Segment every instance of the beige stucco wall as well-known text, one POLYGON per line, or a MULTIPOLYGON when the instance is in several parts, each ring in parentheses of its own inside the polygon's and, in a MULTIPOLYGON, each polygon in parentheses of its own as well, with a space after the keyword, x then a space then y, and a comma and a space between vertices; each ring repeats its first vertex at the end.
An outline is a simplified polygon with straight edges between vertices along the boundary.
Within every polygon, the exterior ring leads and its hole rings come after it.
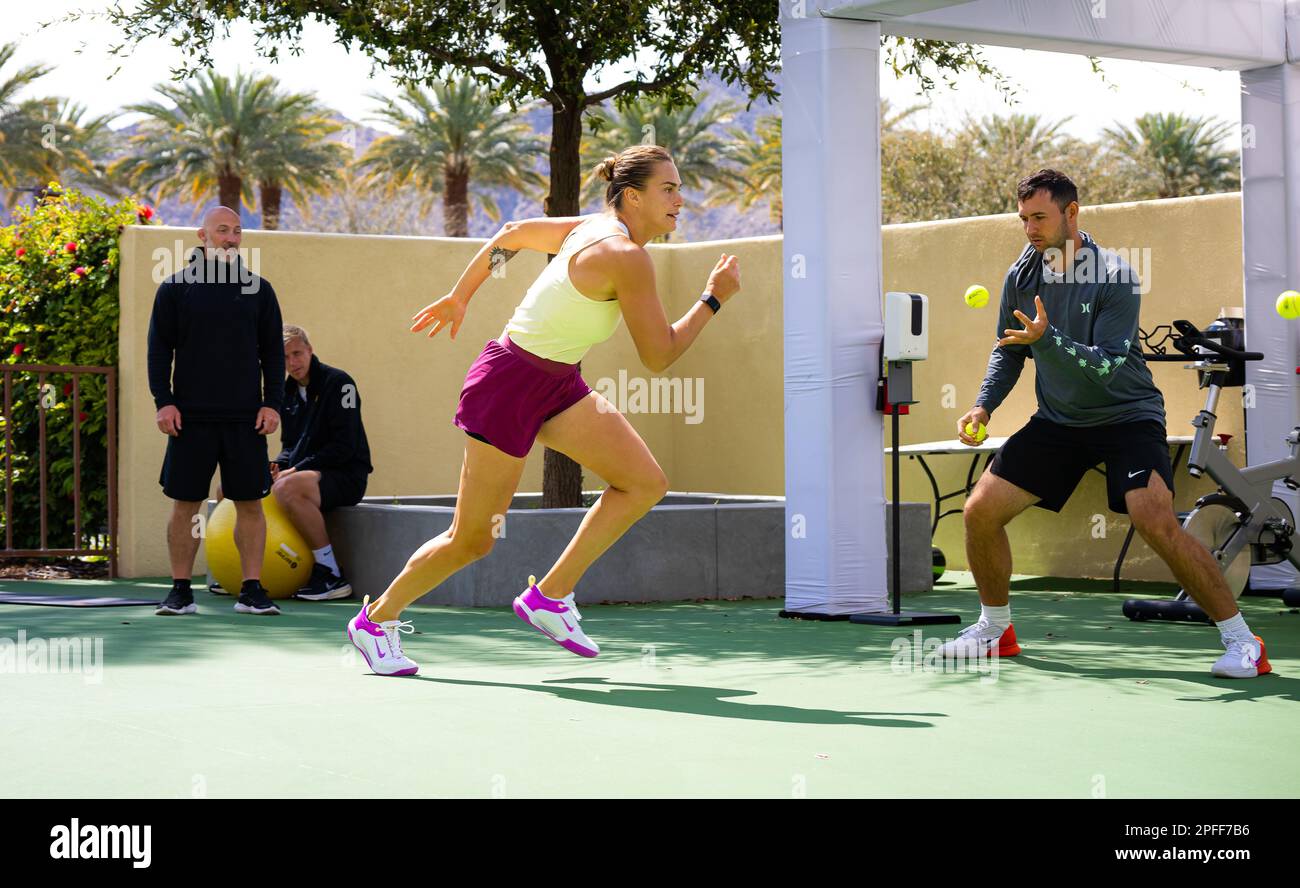
MULTIPOLYGON (((370 237, 249 231, 243 245, 259 251, 261 273, 276 287, 285 320, 307 327, 321 360, 347 369, 357 380, 375 468, 368 494, 455 493, 464 435, 450 424, 464 373, 486 341, 495 337, 545 259, 524 253, 508 265, 503 279, 489 279, 474 300, 456 341, 408 333, 409 318, 417 309, 448 291, 480 241, 433 238, 370 237)), ((773 495, 783 493, 782 238, 767 238, 650 247, 668 320, 676 320, 697 297, 713 264, 724 250, 740 257, 744 288, 667 374, 694 385, 698 423, 682 411, 628 415, 666 471, 673 489, 773 495)), ((887 227, 884 235, 885 287, 928 293, 931 307, 930 358, 917 369, 918 404, 903 421, 904 443, 952 438, 956 419, 968 408, 978 389, 988 358, 1002 278, 1024 242, 1014 215, 887 227), (967 285, 983 282, 994 296, 987 309, 971 310, 961 300, 967 285)), ((166 440, 156 429, 146 373, 145 337, 156 281, 174 271, 178 238, 186 250, 197 242, 189 229, 138 227, 125 230, 122 241, 120 518, 123 573, 129 577, 167 573, 164 531, 169 504, 156 483, 166 440)), ((1085 209, 1081 225, 1109 247, 1150 248, 1152 288, 1143 300, 1143 328, 1185 317, 1202 326, 1224 305, 1241 306, 1240 199, 1228 195, 1085 209)), ((1092 473, 1059 517, 1034 508, 1010 528, 1017 571, 1072 576, 1107 576, 1127 523, 1105 510, 1104 485, 1092 473)), ((586 380, 652 377, 640 364, 624 325, 611 340, 591 350, 582 367, 586 380)), ((1193 374, 1174 365, 1154 365, 1156 380, 1165 393, 1171 433, 1182 433, 1201 403, 1193 374)), ((1035 408, 1031 361, 1016 389, 994 417, 990 434, 1005 435, 1020 427, 1035 408)), ((959 515, 944 520, 936 539, 952 565, 964 566, 959 515)), ((1165 578, 1163 569, 1139 541, 1129 558, 1126 577, 1165 578)), ((916 463, 904 460, 903 492, 907 500, 929 500, 929 486, 916 463)), ((964 476, 968 458, 946 457, 931 462, 942 482, 956 486, 964 476)), ((1220 431, 1240 432, 1240 391, 1229 391, 1220 410, 1220 431)), ((520 489, 541 489, 541 448, 529 457, 520 489)), ((1207 488, 1178 475, 1180 506, 1207 488)), ((1240 446, 1229 451, 1240 464, 1240 446)))

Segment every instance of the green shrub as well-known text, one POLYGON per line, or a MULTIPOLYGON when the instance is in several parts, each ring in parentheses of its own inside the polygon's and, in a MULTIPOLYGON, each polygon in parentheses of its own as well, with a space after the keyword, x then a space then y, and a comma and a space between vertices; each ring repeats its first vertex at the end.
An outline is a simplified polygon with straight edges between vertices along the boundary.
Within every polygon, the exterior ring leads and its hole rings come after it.
MULTIPOLYGON (((0 365, 29 364, 116 366, 119 311, 119 236, 125 225, 157 223, 152 209, 129 199, 113 203, 51 184, 37 206, 17 208, 12 225, 0 227, 0 365)), ((79 422, 83 538, 107 533, 107 397, 105 375, 80 375, 80 416, 74 416, 71 374, 49 374, 42 390, 35 372, 12 373, 11 446, 13 485, 13 547, 36 548, 40 545, 39 481, 40 477, 39 408, 44 401, 46 429, 48 547, 73 547, 73 422, 79 422)), ((3 503, 3 452, 0 448, 0 499, 3 503)), ((3 449, 3 420, 0 416, 0 445, 3 449)))

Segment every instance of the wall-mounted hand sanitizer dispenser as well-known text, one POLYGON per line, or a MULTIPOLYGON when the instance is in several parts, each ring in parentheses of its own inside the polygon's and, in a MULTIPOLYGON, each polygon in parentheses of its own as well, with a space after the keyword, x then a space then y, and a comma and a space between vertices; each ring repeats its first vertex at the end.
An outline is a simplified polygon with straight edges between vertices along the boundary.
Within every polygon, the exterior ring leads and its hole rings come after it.
POLYGON ((899 292, 889 292, 885 294, 884 321, 883 360, 888 361, 915 361, 927 359, 928 354, 928 299, 924 294, 899 292))

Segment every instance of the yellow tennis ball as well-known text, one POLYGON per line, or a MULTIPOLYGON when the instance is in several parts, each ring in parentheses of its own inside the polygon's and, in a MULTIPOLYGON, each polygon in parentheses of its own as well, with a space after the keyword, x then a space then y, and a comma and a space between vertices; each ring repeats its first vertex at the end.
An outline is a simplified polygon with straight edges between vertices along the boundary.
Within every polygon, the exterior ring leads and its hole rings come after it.
POLYGON ((1277 313, 1282 317, 1286 319, 1294 319, 1300 316, 1300 292, 1293 290, 1289 290, 1282 293, 1277 299, 1275 306, 1277 313))
POLYGON ((987 431, 986 426, 982 423, 968 423, 965 427, 965 433, 969 436, 975 438, 977 442, 981 443, 987 436, 987 431))
POLYGON ((968 288, 964 294, 964 298, 967 305, 974 308, 982 308, 988 303, 989 297, 989 293, 985 287, 977 284, 968 288))

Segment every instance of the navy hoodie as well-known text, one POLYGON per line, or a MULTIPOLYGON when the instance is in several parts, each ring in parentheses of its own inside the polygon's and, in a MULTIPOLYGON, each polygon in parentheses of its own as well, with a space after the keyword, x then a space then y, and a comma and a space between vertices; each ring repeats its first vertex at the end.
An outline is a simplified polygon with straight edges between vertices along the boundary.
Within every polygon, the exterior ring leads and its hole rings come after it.
POLYGON ((1030 244, 1008 271, 1003 288, 995 338, 1002 338, 1004 329, 1023 329, 1025 325, 1012 314, 1017 309, 1031 319, 1036 316, 1035 294, 1042 298, 1049 325, 1043 336, 1031 345, 994 346, 976 404, 993 413, 1013 388, 1028 356, 1035 360, 1038 409, 1034 415, 1064 426, 1086 427, 1143 420, 1165 421, 1164 401, 1143 358, 1138 333, 1140 302, 1139 279, 1125 260, 1114 252, 1099 247, 1087 233, 1080 232, 1083 244, 1061 281, 1045 278, 1042 255, 1030 244))

